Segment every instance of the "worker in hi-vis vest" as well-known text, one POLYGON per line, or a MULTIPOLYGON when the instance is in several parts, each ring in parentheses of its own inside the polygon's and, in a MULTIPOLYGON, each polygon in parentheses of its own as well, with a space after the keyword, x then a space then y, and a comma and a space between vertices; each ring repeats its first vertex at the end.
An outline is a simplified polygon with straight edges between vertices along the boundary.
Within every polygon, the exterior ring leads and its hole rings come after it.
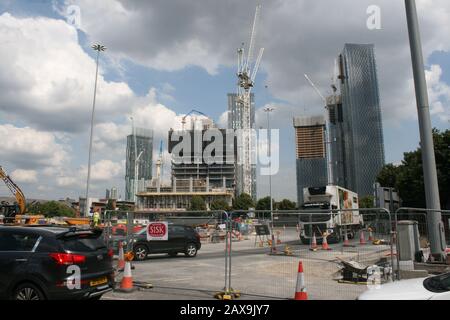
POLYGON ((93 215, 93 228, 98 227, 98 226, 100 222, 100 213, 96 210, 93 215))

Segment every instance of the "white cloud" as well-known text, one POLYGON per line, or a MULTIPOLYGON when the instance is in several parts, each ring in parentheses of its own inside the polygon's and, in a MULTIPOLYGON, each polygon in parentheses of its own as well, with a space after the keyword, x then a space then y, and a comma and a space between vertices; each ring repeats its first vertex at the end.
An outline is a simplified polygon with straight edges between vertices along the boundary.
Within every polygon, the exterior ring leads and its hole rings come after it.
MULTIPOLYGON (((116 163, 110 160, 101 160, 91 165, 91 180, 98 182, 106 182, 114 179, 122 174, 124 177, 124 172, 125 172, 124 168, 123 163, 116 163)), ((80 172, 80 176, 84 177, 87 176, 87 166, 83 166, 80 172)))
POLYGON ((71 159, 64 147, 58 143, 56 136, 52 133, 39 131, 29 127, 19 128, 7 123, 6 125, 0 125, 0 137, 2 137, 2 159, 8 161, 16 163, 20 167, 26 169, 34 168, 37 166, 52 167, 59 167, 71 159))
MULTIPOLYGON (((58 20, 40 17, 34 18, 18 18, 4 12, 0 17, 0 41, 2 45, 0 64, 1 73, 0 78, 0 110, 16 115, 21 120, 48 130, 53 130, 67 132, 79 132, 86 128, 89 123, 94 88, 95 60, 86 53, 79 45, 77 31, 62 20, 58 20)), ((124 83, 105 81, 100 70, 97 101, 97 121, 119 114, 132 102, 134 95, 128 85, 124 83)))
POLYGON ((442 68, 438 65, 432 65, 429 71, 426 71, 426 75, 429 95, 429 101, 431 110, 431 114, 438 116, 442 122, 448 122, 450 119, 450 86, 445 83, 441 80, 442 74, 442 68))
POLYGON ((18 170, 14 170, 11 174, 12 179, 17 183, 34 183, 38 181, 37 175, 37 171, 33 170, 28 170, 16 169, 18 170))

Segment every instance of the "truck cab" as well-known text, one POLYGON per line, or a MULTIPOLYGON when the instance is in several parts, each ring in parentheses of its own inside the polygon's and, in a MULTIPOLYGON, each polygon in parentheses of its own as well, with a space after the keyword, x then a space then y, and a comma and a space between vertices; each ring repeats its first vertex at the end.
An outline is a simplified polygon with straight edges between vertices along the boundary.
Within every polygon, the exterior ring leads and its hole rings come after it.
POLYGON ((349 238, 353 238, 362 225, 362 217, 359 212, 358 199, 358 195, 351 191, 338 186, 329 185, 322 187, 313 187, 305 188, 303 192, 305 201, 301 208, 303 213, 299 217, 299 223, 301 227, 300 237, 303 243, 309 244, 314 234, 317 238, 320 243, 324 234, 327 234, 327 241, 330 243, 337 243, 341 241, 346 232, 349 238))

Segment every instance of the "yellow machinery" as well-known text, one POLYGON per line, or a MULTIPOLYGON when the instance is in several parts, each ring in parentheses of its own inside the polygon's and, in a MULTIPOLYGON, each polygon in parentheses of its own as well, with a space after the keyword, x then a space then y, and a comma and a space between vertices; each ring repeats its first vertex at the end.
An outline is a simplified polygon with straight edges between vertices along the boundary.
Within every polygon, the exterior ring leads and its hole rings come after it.
POLYGON ((5 222, 12 223, 37 224, 45 217, 41 215, 26 215, 26 202, 24 194, 21 190, 12 180, 6 173, 0 165, 0 179, 4 182, 16 199, 16 204, 12 205, 6 204, 0 204, 0 214, 3 214, 5 218, 5 222))

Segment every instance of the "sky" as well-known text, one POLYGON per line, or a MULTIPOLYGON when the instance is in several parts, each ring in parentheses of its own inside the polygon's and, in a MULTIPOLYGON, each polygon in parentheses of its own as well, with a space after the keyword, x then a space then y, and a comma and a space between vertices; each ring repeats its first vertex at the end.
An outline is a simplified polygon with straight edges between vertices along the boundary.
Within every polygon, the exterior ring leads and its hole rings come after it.
MULTIPOLYGON (((46 199, 77 198, 85 192, 87 169, 90 123, 95 75, 95 54, 90 47, 96 42, 107 46, 107 51, 101 55, 94 134, 91 196, 104 197, 106 188, 117 187, 120 195, 124 196, 126 136, 131 133, 131 115, 138 127, 153 129, 155 135, 154 158, 158 157, 159 141, 167 145, 167 130, 181 127, 181 118, 192 109, 202 111, 222 126, 226 126, 227 93, 236 91, 237 48, 243 43, 248 43, 256 5, 262 3, 261 20, 255 48, 265 47, 265 53, 256 80, 255 95, 257 128, 266 126, 266 116, 262 110, 269 105, 275 109, 271 116, 271 127, 280 130, 280 140, 273 142, 280 153, 280 171, 272 178, 274 198, 296 200, 294 129, 292 123, 292 117, 324 113, 322 101, 302 76, 307 73, 324 95, 330 93, 335 59, 346 43, 373 43, 375 47, 381 99, 386 159, 387 163, 400 163, 404 153, 416 149, 419 143, 419 133, 404 5, 403 1, 377 0, 265 0, 153 0, 149 1, 131 0, 0 0, 0 163, 29 198, 46 199), (380 28, 368 28, 367 21, 372 15, 368 8, 374 5, 379 8, 380 28)), ((446 0, 417 0, 433 126, 442 130, 449 128, 450 112, 450 2, 446 0)), ((268 195, 268 176, 258 176, 258 197, 268 195)), ((164 152, 164 171, 168 180, 170 156, 164 152)), ((0 196, 9 195, 6 187, 0 185, 0 196)))

